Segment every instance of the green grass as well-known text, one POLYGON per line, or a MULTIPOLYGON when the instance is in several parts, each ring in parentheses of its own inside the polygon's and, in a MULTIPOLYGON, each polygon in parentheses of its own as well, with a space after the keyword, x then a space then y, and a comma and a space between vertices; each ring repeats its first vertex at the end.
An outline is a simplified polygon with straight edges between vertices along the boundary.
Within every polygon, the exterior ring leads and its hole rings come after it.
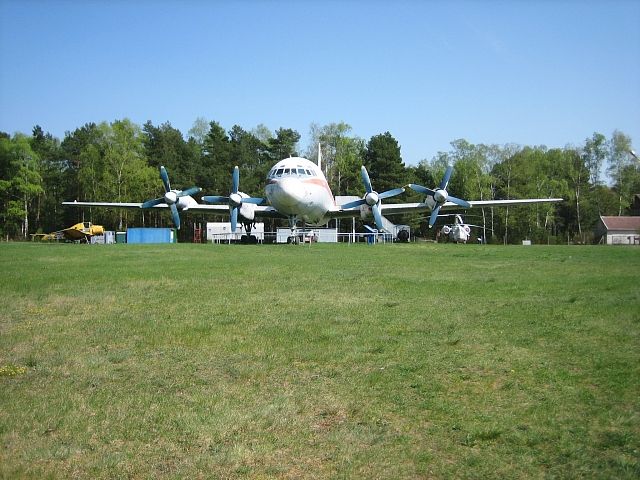
POLYGON ((397 245, 228 246, 218 245, 111 246, 0 244, 0 478, 639 478, 640 466, 640 249, 596 247, 397 245))

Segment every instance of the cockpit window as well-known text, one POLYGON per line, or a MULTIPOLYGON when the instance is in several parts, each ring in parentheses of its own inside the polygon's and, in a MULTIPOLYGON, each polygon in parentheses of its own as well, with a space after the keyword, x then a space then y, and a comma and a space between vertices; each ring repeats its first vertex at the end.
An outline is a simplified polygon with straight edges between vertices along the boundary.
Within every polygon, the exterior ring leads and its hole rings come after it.
POLYGON ((305 168, 301 166, 298 166, 294 168, 273 168, 269 173, 268 178, 280 177, 284 175, 286 176, 289 175, 313 176, 317 175, 314 169, 310 168, 305 168))

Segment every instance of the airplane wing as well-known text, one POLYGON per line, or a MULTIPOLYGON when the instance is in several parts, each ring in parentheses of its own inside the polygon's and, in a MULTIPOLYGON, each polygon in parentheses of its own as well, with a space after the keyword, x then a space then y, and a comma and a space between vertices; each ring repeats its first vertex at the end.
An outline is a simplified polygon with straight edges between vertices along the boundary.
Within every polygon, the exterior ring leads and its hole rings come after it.
MULTIPOLYGON (((490 200, 468 201, 470 208, 481 208, 495 206, 526 205, 529 204, 562 202, 563 198, 537 198, 533 199, 490 200)), ((383 214, 388 215, 417 212, 426 211, 431 211, 436 202, 430 202, 431 198, 426 198, 425 202, 415 203, 381 204, 381 210, 383 214)), ((441 210, 459 210, 464 208, 457 204, 449 201, 442 204, 441 210)))
MULTIPOLYGON (((82 208, 102 207, 109 208, 141 208, 142 203, 123 203, 101 202, 82 202, 75 201, 71 202, 62 202, 62 205, 71 206, 82 208)), ((164 206, 166 209, 167 205, 165 204, 156 206, 159 207, 164 206)))
MULTIPOLYGON (((141 209, 143 203, 127 202, 85 202, 73 201, 71 202, 62 202, 62 205, 83 208, 93 208, 91 207, 108 208, 141 209)), ((184 208, 182 211, 217 214, 222 215, 230 215, 229 205, 193 204, 191 204, 188 208, 184 208)), ((257 217, 270 218, 288 218, 270 206, 255 206, 255 214, 257 217)), ((149 209, 169 209, 170 207, 165 203, 159 203, 149 209)))
MULTIPOLYGON (((62 205, 84 208, 90 208, 94 207, 107 208, 141 209, 143 204, 144 203, 126 202, 84 202, 74 201, 72 202, 62 202, 62 205)), ((200 212, 204 212, 224 214, 229 214, 229 207, 226 205, 216 205, 198 204, 190 206, 185 210, 200 212)), ((149 208, 150 209, 169 209, 170 207, 165 203, 160 203, 149 208)))
MULTIPOLYGON (((412 203, 382 203, 380 206, 381 214, 386 215, 413 213, 430 212, 436 204, 429 196, 424 202, 412 203)), ((490 200, 468 201, 470 208, 479 208, 497 206, 524 205, 542 203, 553 203, 563 201, 563 198, 537 198, 533 199, 490 200)), ((347 218, 360 215, 363 208, 367 214, 367 206, 363 205, 358 207, 346 208, 337 206, 327 215, 333 218, 347 218)), ((459 210, 464 208, 459 205, 452 202, 446 202, 442 205, 441 210, 459 210)))
MULTIPOLYGON (((525 205, 527 204, 546 203, 554 203, 563 201, 565 199, 559 198, 536 198, 534 199, 522 199, 500 200, 474 201, 469 201, 471 208, 480 208, 494 206, 525 205)), ((449 209, 460 208, 459 206, 450 202, 448 202, 443 205, 442 209, 449 209)))
POLYGON ((85 232, 71 228, 67 228, 60 231, 66 239, 71 240, 86 240, 88 239, 93 235, 89 232, 85 232))

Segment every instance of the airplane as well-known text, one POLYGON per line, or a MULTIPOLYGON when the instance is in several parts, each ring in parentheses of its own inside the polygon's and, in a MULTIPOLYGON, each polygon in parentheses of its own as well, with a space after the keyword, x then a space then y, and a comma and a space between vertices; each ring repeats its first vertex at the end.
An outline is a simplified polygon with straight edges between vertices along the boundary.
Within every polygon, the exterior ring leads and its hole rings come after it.
POLYGON ((104 235, 104 227, 100 225, 95 225, 90 222, 80 222, 68 228, 48 234, 31 234, 32 240, 39 239, 42 241, 53 241, 65 239, 72 241, 78 241, 88 243, 93 236, 100 235, 104 235))
POLYGON ((265 188, 265 197, 252 197, 239 190, 240 178, 238 165, 233 169, 230 194, 226 195, 206 195, 201 198, 204 203, 198 203, 192 196, 202 191, 198 186, 183 190, 171 189, 165 166, 160 166, 160 174, 165 190, 165 196, 140 203, 86 202, 63 202, 63 205, 84 208, 94 207, 144 209, 153 208, 170 209, 175 227, 180 228, 180 212, 188 211, 230 216, 231 232, 236 232, 237 221, 242 223, 250 243, 252 227, 257 218, 287 219, 291 232, 289 240, 292 244, 300 241, 297 231, 299 223, 316 227, 326 225, 331 219, 360 217, 364 220, 372 216, 378 231, 384 231, 383 214, 388 215, 431 211, 429 226, 432 227, 440 211, 463 208, 472 208, 562 201, 562 198, 546 198, 511 200, 467 201, 449 195, 446 189, 453 170, 452 166, 448 167, 438 187, 431 189, 420 185, 412 184, 406 186, 426 195, 424 202, 383 204, 382 200, 402 194, 406 190, 404 186, 378 193, 373 187, 366 166, 361 166, 361 176, 365 192, 363 196, 334 196, 322 171, 320 147, 317 164, 305 158, 296 156, 280 160, 269 171, 265 188))

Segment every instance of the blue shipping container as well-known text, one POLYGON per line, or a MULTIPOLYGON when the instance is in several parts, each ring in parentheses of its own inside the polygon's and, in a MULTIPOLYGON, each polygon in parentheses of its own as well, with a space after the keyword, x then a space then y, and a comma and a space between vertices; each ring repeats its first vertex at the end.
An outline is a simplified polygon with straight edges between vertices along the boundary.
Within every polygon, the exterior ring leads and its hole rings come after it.
POLYGON ((127 243, 174 243, 176 238, 174 229, 168 228, 127 228, 127 243))

